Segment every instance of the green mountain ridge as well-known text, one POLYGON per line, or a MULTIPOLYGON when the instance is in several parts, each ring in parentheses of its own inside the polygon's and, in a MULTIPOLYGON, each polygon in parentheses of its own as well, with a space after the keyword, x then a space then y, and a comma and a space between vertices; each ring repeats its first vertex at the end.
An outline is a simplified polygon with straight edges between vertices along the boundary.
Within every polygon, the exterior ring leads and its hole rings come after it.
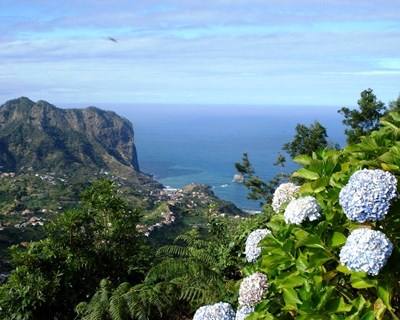
POLYGON ((87 170, 89 168, 96 169, 100 168, 136 180, 138 179, 139 167, 134 140, 134 131, 131 123, 113 112, 105 111, 92 107, 81 109, 60 109, 45 101, 34 102, 27 98, 24 97, 8 101, 0 107, 0 168, 5 172, 10 171, 19 173, 31 168, 36 171, 75 172, 83 167, 87 170))
POLYGON ((131 207, 143 210, 139 228, 157 242, 163 243, 173 238, 180 232, 194 226, 207 224, 210 208, 217 214, 240 215, 245 214, 233 204, 217 198, 208 186, 192 185, 175 192, 168 191, 150 176, 140 171, 136 148, 134 142, 134 131, 131 123, 113 112, 91 107, 83 109, 61 109, 45 101, 34 102, 28 98, 23 97, 6 102, 0 108, 0 272, 7 269, 7 252, 10 245, 25 243, 43 237, 42 226, 69 209, 79 207, 81 192, 97 179, 104 179, 113 181, 119 192, 131 207))

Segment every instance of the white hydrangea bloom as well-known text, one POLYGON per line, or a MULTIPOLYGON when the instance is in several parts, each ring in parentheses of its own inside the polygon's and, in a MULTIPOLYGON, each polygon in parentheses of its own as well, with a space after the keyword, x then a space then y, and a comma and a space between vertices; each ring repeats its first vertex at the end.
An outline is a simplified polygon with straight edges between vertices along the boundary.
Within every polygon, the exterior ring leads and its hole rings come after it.
POLYGON ((240 306, 253 306, 260 302, 263 298, 268 288, 267 277, 264 273, 257 272, 245 278, 244 278, 240 286, 239 293, 239 297, 238 301, 240 306))
POLYGON ((277 213, 279 212, 284 204, 288 203, 293 200, 294 200, 299 191, 300 187, 294 184, 289 182, 290 183, 284 183, 279 186, 275 191, 273 195, 272 206, 273 210, 277 213))
POLYGON ((393 249, 393 245, 384 233, 366 228, 360 228, 353 231, 349 236, 345 244, 342 248, 340 254, 340 262, 351 270, 360 272, 362 271, 374 276, 379 274, 379 271, 383 268, 391 254, 393 249))
POLYGON ((286 223, 291 224, 300 224, 307 219, 311 221, 317 220, 321 215, 320 213, 321 209, 317 202, 315 198, 311 196, 306 196, 291 201, 286 208, 284 214, 284 218, 286 223))
POLYGON ((236 314, 235 320, 245 320, 250 314, 254 312, 254 307, 248 306, 240 306, 236 314))
POLYGON ((379 169, 374 170, 364 169, 356 172, 351 176, 348 183, 341 191, 339 197, 339 202, 343 209, 347 217, 351 220, 359 222, 382 220, 389 210, 391 200, 395 198, 397 194, 397 179, 393 174, 379 169))
POLYGON ((261 253, 261 248, 258 246, 260 241, 264 239, 267 235, 271 233, 268 229, 257 229, 250 233, 246 241, 245 250, 246 260, 249 262, 253 262, 257 260, 261 253))
POLYGON ((207 305, 199 308, 194 315, 193 320, 234 320, 235 318, 235 313, 232 307, 229 303, 220 302, 212 305, 207 305))

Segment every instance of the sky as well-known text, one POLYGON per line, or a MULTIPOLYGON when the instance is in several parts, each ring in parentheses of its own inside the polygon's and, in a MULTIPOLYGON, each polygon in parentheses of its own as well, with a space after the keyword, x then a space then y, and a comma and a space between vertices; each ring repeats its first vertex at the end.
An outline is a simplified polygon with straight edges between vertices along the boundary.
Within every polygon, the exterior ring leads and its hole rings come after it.
POLYGON ((35 100, 43 99, 55 103, 132 103, 254 105, 326 105, 335 106, 354 105, 363 89, 373 88, 379 99, 385 102, 396 99, 400 92, 400 0, 394 0, 192 0, 71 0, 65 1, 43 0, 0 0, 0 102, 20 96, 27 96, 35 100))

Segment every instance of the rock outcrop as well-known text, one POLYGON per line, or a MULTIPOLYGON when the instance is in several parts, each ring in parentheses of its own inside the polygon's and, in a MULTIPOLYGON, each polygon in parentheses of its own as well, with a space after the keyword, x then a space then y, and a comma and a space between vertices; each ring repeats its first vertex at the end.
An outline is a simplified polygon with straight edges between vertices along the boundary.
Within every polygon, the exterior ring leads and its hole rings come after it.
POLYGON ((45 101, 34 102, 27 98, 23 97, 14 100, 10 100, 0 107, 0 170, 19 173, 29 168, 38 171, 72 172, 83 168, 102 169, 123 176, 135 176, 139 170, 139 166, 134 141, 134 133, 131 122, 110 111, 104 111, 94 107, 82 109, 60 109, 45 101))

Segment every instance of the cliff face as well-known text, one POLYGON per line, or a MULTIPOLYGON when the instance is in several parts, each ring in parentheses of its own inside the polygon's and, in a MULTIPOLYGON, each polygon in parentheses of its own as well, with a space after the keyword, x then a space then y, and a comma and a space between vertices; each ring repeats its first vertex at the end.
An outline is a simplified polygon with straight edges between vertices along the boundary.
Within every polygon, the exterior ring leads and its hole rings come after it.
POLYGON ((139 170, 136 149, 134 143, 134 133, 131 123, 113 112, 105 111, 92 107, 84 109, 60 109, 44 101, 33 102, 27 98, 21 98, 9 101, 0 107, 0 164, 2 171, 12 171, 19 172, 31 167, 35 170, 65 171, 70 172, 83 168, 107 170, 123 176, 135 175, 139 170))

